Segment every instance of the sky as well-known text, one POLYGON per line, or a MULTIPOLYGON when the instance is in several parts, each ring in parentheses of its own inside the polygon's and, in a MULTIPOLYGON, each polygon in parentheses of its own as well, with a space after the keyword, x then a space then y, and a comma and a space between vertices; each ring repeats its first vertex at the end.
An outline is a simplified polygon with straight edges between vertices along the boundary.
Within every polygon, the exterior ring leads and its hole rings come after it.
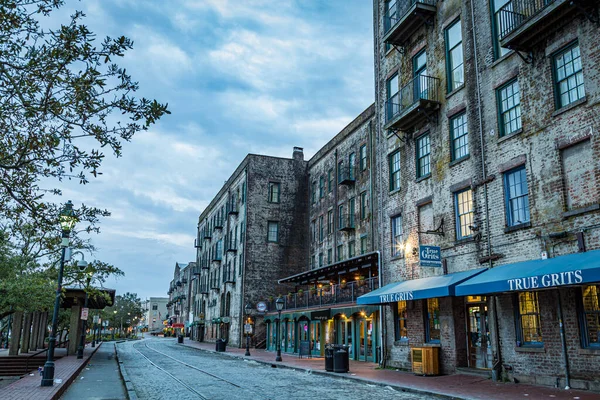
POLYGON ((142 298, 165 297, 176 262, 186 263, 196 260, 194 241, 199 216, 248 152, 290 158, 294 146, 303 147, 306 160, 374 101, 372 6, 371 0, 167 0, 66 0, 66 6, 51 16, 53 21, 65 21, 75 9, 84 11, 86 24, 99 37, 125 35, 134 41, 134 48, 118 61, 139 83, 138 97, 153 98, 168 104, 171 113, 124 145, 122 158, 107 155, 99 176, 84 186, 71 182, 64 183, 63 200, 71 199, 76 207, 82 203, 108 209, 113 214, 100 222, 101 233, 91 238, 98 250, 85 259, 97 259, 111 263, 125 272, 125 276, 104 284, 120 292, 135 292, 142 298))

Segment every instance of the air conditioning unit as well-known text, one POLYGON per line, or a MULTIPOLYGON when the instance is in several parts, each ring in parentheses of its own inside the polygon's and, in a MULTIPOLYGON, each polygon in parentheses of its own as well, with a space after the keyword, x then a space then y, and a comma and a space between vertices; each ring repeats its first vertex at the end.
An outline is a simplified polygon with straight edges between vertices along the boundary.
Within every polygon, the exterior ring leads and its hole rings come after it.
POLYGON ((426 347, 416 348, 411 348, 412 370, 415 375, 439 375, 439 347, 426 347))

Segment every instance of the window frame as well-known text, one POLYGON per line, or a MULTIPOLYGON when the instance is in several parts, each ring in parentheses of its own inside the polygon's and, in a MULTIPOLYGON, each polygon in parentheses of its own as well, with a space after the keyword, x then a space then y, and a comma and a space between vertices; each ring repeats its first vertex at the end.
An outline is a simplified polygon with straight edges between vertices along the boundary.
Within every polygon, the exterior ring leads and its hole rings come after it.
POLYGON ((367 146, 366 144, 362 144, 359 149, 359 167, 361 171, 365 171, 367 168, 367 146))
POLYGON ((368 208, 367 191, 364 191, 360 193, 360 219, 364 221, 367 217, 368 212, 368 208))
POLYGON ((328 210, 327 219, 327 229, 328 235, 330 235, 334 233, 334 214, 333 210, 328 210))
POLYGON ((464 64, 465 66, 464 54, 462 24, 460 17, 458 17, 444 29, 445 46, 446 66, 447 94, 453 92, 451 91, 457 90, 465 84, 464 79, 464 64), (460 65, 463 70, 463 82, 459 85, 455 87, 453 77, 453 73, 457 68, 452 69, 452 64, 450 55, 452 51, 458 48, 459 45, 462 49, 461 48, 462 56, 462 62, 460 65), (460 40, 454 47, 450 48, 449 45, 449 31, 458 23, 460 23, 460 40))
POLYGON ((450 131, 450 142, 451 158, 451 162, 456 162, 467 158, 470 156, 469 141, 469 134, 467 114, 466 111, 463 111, 454 115, 449 119, 450 131), (464 137, 465 139, 465 144, 460 146, 459 145, 459 149, 466 148, 466 153, 458 158, 456 155, 457 150, 455 147, 455 143, 464 137), (464 133, 459 136, 455 136, 455 132, 461 127, 465 127, 463 128, 464 133), (460 119, 464 119, 464 122, 459 126, 455 126, 454 122, 460 119))
MULTIPOLYGON (((583 74, 583 66, 581 48, 578 40, 571 42, 552 54, 552 72, 556 111, 559 110, 572 104, 578 101, 586 98, 585 87, 585 82, 583 74), (582 79, 583 95, 572 101, 566 104, 562 104, 560 89, 560 84, 564 81, 568 81, 570 77, 575 76, 580 72, 581 72, 582 79), (579 59, 580 69, 567 76, 559 82, 558 75, 557 59, 568 52, 571 52, 575 47, 579 48, 579 59)), ((571 91, 568 87, 567 93, 571 91)))
MULTIPOLYGON (((496 95, 499 133, 499 137, 503 137, 511 135, 522 130, 522 121, 521 98, 521 87, 517 76, 516 78, 512 79, 496 89, 496 95), (502 97, 502 91, 506 90, 510 86, 515 84, 518 84, 518 98, 519 102, 512 107, 504 111, 502 105, 504 101, 502 97), (518 121, 519 127, 509 132, 506 131, 506 124, 505 114, 509 114, 513 110, 518 109, 518 117, 510 121, 518 121)), ((513 90, 513 94, 511 97, 515 97, 514 87, 513 90)))
POLYGON ((324 182, 324 177, 322 174, 319 178, 319 199, 323 198, 324 196, 325 191, 324 182))
POLYGON ((541 319, 541 314, 539 302, 538 292, 534 291, 525 291, 521 292, 515 293, 514 298, 515 312, 514 310, 515 317, 516 339, 517 347, 528 347, 539 348, 544 346, 544 341, 543 343, 544 336, 542 332, 541 319), (528 315, 536 316, 539 333, 542 340, 538 342, 528 341, 527 343, 524 339, 525 335, 524 335, 522 319, 523 316, 530 316, 528 315), (521 314, 521 295, 527 295, 532 294, 535 298, 535 302, 537 310, 537 313, 533 313, 521 314))
POLYGON ((281 185, 279 182, 275 182, 271 181, 269 184, 268 195, 268 199, 269 203, 279 204, 280 203, 281 191, 281 185))
POLYGON ((435 297, 433 298, 429 298, 424 301, 425 313, 424 311, 425 327, 425 342, 432 344, 439 344, 441 341, 441 325, 440 320, 441 308, 439 298, 435 297), (434 299, 437 305, 437 329, 440 338, 436 339, 432 339, 431 335, 432 333, 432 324, 435 328, 436 324, 435 313, 433 318, 431 318, 430 311, 431 310, 430 303, 434 301, 434 299))
MULTIPOLYGON (((467 235, 463 234, 462 229, 461 216, 471 214, 471 225, 474 221, 475 209, 473 193, 472 188, 468 187, 453 193, 454 197, 455 216, 456 230, 456 240, 462 240, 467 239, 472 237, 474 235, 472 233, 467 235), (466 192, 470 192, 471 196, 470 197, 471 206, 470 211, 461 214, 459 210, 459 195, 466 192)), ((468 223, 464 228, 468 229, 468 223)))
POLYGON ((343 260, 343 244, 339 244, 337 247, 337 261, 339 262, 343 260))
POLYGON ((348 242, 348 258, 352 258, 356 256, 356 244, 355 240, 351 240, 349 241, 348 242))
POLYGON ((402 214, 397 214, 390 217, 391 253, 391 257, 402 257, 403 251, 402 252, 403 244, 403 227, 402 214), (400 227, 400 233, 396 232, 397 228, 395 221, 399 221, 400 227), (400 238, 400 244, 397 243, 397 238, 400 238))
POLYGON ((330 194, 333 190, 334 182, 334 173, 333 168, 330 168, 328 171, 328 191, 330 194))
POLYGON ((337 181, 339 185, 342 182, 343 178, 343 160, 340 160, 337 165, 338 166, 337 175, 337 181))
POLYGON ((394 325, 395 327, 394 332, 396 341, 405 342, 409 342, 407 325, 408 317, 408 302, 405 300, 401 301, 398 301, 394 310, 394 325), (403 314, 401 317, 401 304, 403 304, 403 314), (406 331, 406 336, 402 336, 402 330, 406 331), (403 321, 403 323, 400 322, 403 321))
POLYGON ((348 178, 352 180, 352 179, 356 179, 356 156, 355 152, 353 152, 349 154, 348 159, 348 178))
MULTIPOLYGON (((598 321, 600 318, 600 284, 596 283, 597 284, 592 283, 581 287, 576 293, 577 295, 577 314, 579 322, 581 347, 589 349, 600 349, 600 339, 595 343, 590 343, 590 334, 588 324, 587 314, 597 314, 598 321), (584 289, 587 287, 592 287, 596 286, 596 304, 597 310, 591 311, 589 312, 585 310, 584 293, 584 289)), ((600 337, 600 332, 596 334, 600 337)), ((596 328, 600 330, 600 326, 596 328)))
MULTIPOLYGON (((529 200, 529 192, 528 187, 526 166, 524 164, 503 173, 503 184, 504 188, 506 224, 507 227, 512 227, 528 223, 530 223, 531 218, 529 200), (525 194, 511 198, 511 192, 509 184, 510 176, 516 175, 518 173, 520 177, 523 177, 522 171, 524 171, 524 181, 526 190, 525 194), (512 200, 523 198, 524 196, 526 203, 527 220, 518 222, 513 221, 513 211, 512 200)), ((522 187, 522 180, 520 184, 522 187)))
POLYGON ((272 243, 279 243, 279 221, 267 221, 267 242, 272 243), (271 240, 271 235, 272 231, 270 227, 275 226, 275 240, 271 240))
POLYGON ((341 205, 338 205, 338 230, 342 228, 344 222, 343 218, 344 212, 343 214, 344 209, 344 205, 343 204, 339 204, 341 205))
POLYGON ((319 217, 319 228, 318 226, 319 232, 319 241, 322 242, 324 241, 324 217, 325 216, 321 215, 319 217))
POLYGON ((415 139, 415 149, 416 155, 415 159, 416 169, 416 179, 426 178, 431 176, 431 136, 429 132, 426 133, 421 135, 415 139), (421 154, 422 147, 420 142, 425 139, 427 139, 427 144, 426 146, 428 150, 426 154, 421 154), (421 160, 427 158, 427 165, 428 173, 423 173, 421 164, 421 160))
POLYGON ((366 254, 368 251, 368 236, 367 234, 363 234, 360 238, 360 254, 366 254), (363 245, 364 243, 364 247, 363 245))
POLYGON ((401 186, 401 177, 400 173, 401 169, 401 164, 400 149, 397 149, 388 155, 389 179, 389 191, 392 192, 400 190, 401 186), (393 168, 396 163, 398 167, 395 171, 393 168), (397 156, 397 163, 393 158, 397 156))

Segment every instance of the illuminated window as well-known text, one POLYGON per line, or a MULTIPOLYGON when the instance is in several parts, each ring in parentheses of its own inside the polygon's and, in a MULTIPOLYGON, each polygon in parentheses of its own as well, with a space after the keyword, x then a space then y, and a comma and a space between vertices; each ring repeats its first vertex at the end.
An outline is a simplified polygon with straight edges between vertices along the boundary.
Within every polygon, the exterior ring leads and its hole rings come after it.
POLYGON ((407 329, 407 301, 400 301, 397 303, 396 316, 396 323, 395 336, 395 340, 408 340, 407 329))
POLYGON ((431 343, 440 343, 440 321, 439 317, 440 311, 438 298, 431 298, 427 300, 426 330, 426 342, 431 343))
POLYGON ((582 347, 600 347, 600 285, 592 285, 582 287, 582 315, 580 316, 582 328, 582 347))
POLYGON ((543 342, 542 338, 539 305, 537 292, 522 292, 518 294, 518 314, 517 323, 518 327, 517 332, 517 339, 520 345, 537 345, 541 346, 543 342))
POLYGON ((468 189, 455 193, 456 231, 456 239, 462 239, 472 236, 472 231, 469 227, 473 225, 474 210, 472 194, 472 189, 468 189))
POLYGON ((403 243, 402 232, 402 219, 400 215, 391 218, 391 250, 392 256, 401 256, 402 254, 403 243))

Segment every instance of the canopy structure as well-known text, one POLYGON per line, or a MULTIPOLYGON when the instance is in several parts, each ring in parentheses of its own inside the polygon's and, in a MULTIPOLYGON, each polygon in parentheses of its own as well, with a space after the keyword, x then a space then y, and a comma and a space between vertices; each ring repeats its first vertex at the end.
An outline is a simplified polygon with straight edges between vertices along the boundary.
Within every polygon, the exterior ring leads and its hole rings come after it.
POLYGON ((455 296, 455 286, 470 278, 484 272, 486 268, 477 269, 454 273, 445 275, 441 275, 418 279, 402 281, 389 284, 381 288, 359 297, 356 304, 381 304, 400 301, 424 299, 438 297, 455 296))
POLYGON ((517 291, 536 290, 555 287, 600 282, 600 250, 571 254, 543 260, 534 260, 505 265, 490 269, 483 273, 458 285, 456 289, 456 295, 462 296, 467 295, 483 295, 487 294, 517 291))
MULTIPOLYGON (((88 309, 103 309, 112 306, 114 303, 116 291, 115 289, 99 288, 94 288, 95 290, 100 292, 101 294, 94 296, 88 296, 88 309)), ((77 305, 83 306, 85 302, 86 293, 83 288, 64 288, 64 297, 62 300, 61 307, 67 309, 77 305)))
POLYGON ((377 268, 378 264, 378 252, 373 252, 354 257, 340 262, 318 268, 313 269, 294 275, 279 280, 278 283, 293 283, 306 284, 335 275, 357 271, 364 269, 377 268))

